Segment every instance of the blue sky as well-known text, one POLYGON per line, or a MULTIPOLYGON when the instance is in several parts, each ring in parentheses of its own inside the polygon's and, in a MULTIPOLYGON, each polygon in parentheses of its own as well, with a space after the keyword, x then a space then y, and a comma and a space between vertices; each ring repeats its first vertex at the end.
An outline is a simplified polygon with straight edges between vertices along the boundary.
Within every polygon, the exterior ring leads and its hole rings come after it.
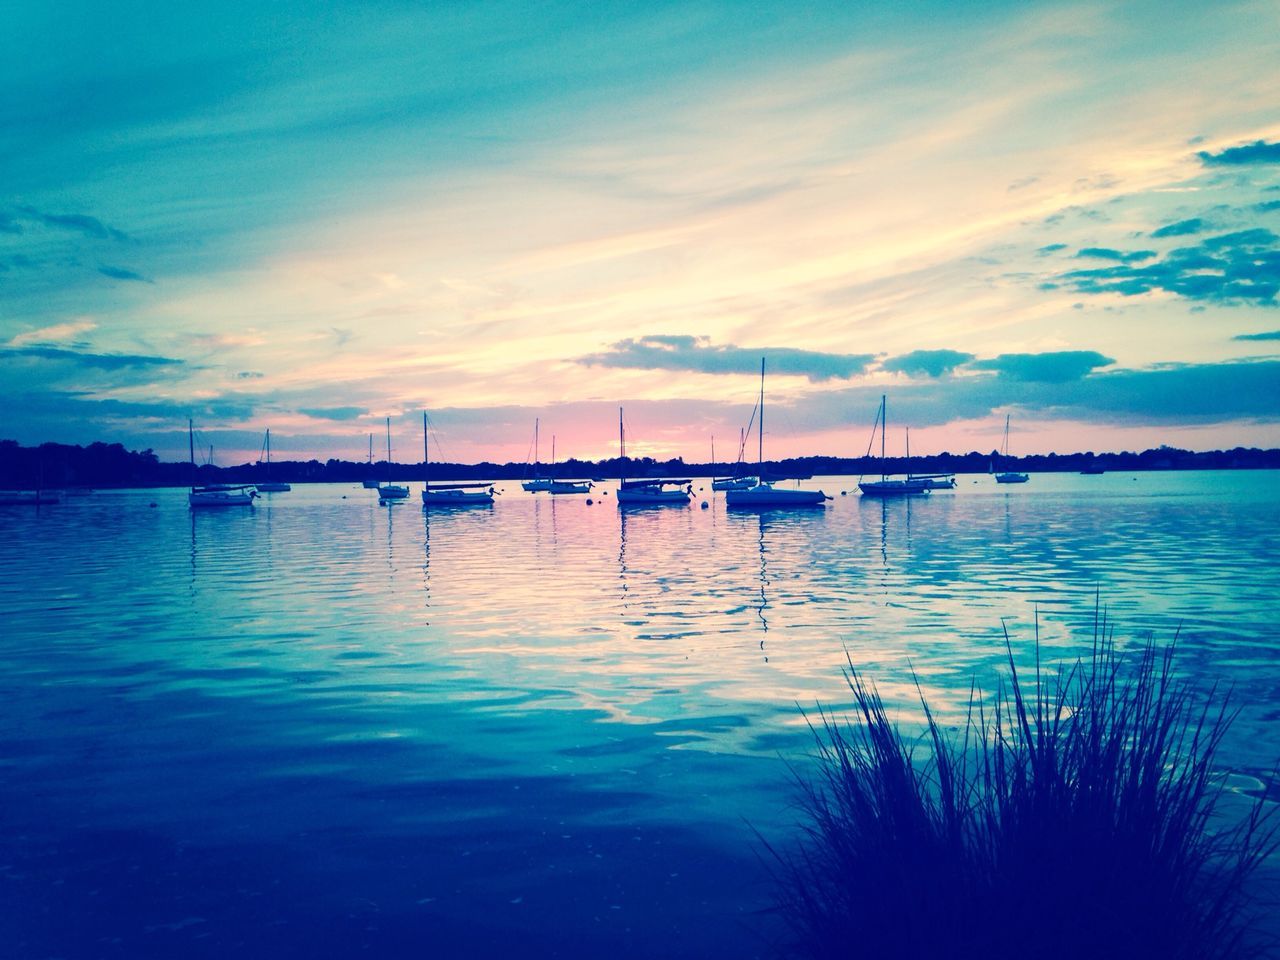
POLYGON ((882 392, 920 449, 991 449, 1011 413, 1015 451, 1280 444, 1280 13, 1273 4, 668 4, 224 4, 202 7, 10 4, 0 14, 0 400, 6 412, 0 434, 25 442, 114 440, 180 457, 190 415, 230 461, 253 456, 268 425, 280 456, 357 456, 388 415, 405 450, 428 407, 454 459, 523 459, 536 415, 569 454, 611 454, 617 405, 626 405, 639 451, 704 458, 712 433, 730 448, 751 412, 760 355, 769 356, 769 453, 860 452, 882 392))

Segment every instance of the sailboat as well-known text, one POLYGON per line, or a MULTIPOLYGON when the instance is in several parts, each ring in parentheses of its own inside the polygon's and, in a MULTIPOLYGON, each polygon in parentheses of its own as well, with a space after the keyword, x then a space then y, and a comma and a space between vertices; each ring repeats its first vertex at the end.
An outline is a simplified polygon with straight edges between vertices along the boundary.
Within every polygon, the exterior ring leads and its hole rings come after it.
MULTIPOLYGON (((877 416, 877 424, 880 432, 881 444, 881 454, 880 459, 882 472, 880 481, 859 481, 859 488, 863 496, 880 497, 927 495, 931 488, 929 481, 923 478, 894 479, 890 479, 885 472, 886 457, 885 448, 885 438, 887 423, 887 398, 883 394, 877 416)), ((876 427, 873 425, 873 442, 876 427)))
MULTIPOLYGON (((256 494, 254 485, 236 485, 218 484, 199 486, 195 485, 196 465, 194 458, 194 431, 192 422, 189 418, 189 450, 191 479, 192 483, 189 494, 189 507, 192 509, 218 507, 251 506, 256 494)), ((210 462, 212 462, 212 448, 210 448, 210 462)))
MULTIPOLYGON (((659 505, 664 504, 687 504, 690 498, 691 479, 647 479, 627 480, 623 475, 620 480, 617 498, 619 506, 659 505)), ((623 408, 619 407, 620 471, 625 471, 626 465, 625 431, 623 417, 623 408)))
POLYGON ((434 484, 430 482, 428 427, 427 413, 423 411, 424 471, 425 482, 421 497, 424 509, 435 507, 481 506, 494 504, 494 491, 490 483, 458 483, 434 484))
MULTIPOLYGON (((373 474, 373 464, 372 460, 373 452, 373 435, 371 431, 369 435, 369 447, 367 467, 367 474, 373 474)), ((365 489, 378 489, 381 483, 376 479, 365 479, 362 484, 365 489)))
POLYGON ((533 493, 548 490, 552 482, 550 478, 539 477, 539 418, 535 418, 534 457, 533 470, 534 474, 532 478, 522 482, 522 488, 527 492, 533 493))
MULTIPOLYGON (((588 493, 594 484, 589 481, 562 480, 553 478, 548 481, 547 491, 553 495, 570 494, 581 494, 588 493)), ((553 473, 555 462, 555 436, 553 435, 552 457, 551 466, 553 473)))
POLYGON ((287 492, 291 490, 291 485, 284 482, 270 480, 271 453, 270 440, 270 431, 268 427, 265 434, 264 442, 265 450, 265 471, 266 481, 256 484, 256 489, 260 492, 287 492))
MULTIPOLYGON (((997 483, 1005 484, 1014 483, 1026 483, 1029 479, 1029 474, 1011 471, 995 472, 994 476, 997 483)), ((1009 457, 1008 449, 1009 445, 1009 426, 1010 418, 1007 414, 1000 455, 1006 461, 1009 457)))
POLYGON ((391 465, 391 440, 389 416, 386 420, 387 442, 387 473, 388 483, 377 486, 380 502, 384 502, 406 499, 409 494, 409 487, 400 485, 394 485, 390 483, 391 465))
MULTIPOLYGON (((721 491, 747 489, 756 485, 759 478, 741 475, 743 455, 743 449, 745 445, 745 432, 740 437, 739 453, 734 476, 722 478, 713 478, 712 485, 713 491, 721 491)), ((714 435, 711 439, 711 459, 713 473, 716 465, 715 454, 714 435)))
POLYGON ((912 482, 920 482, 927 490, 944 490, 955 489, 957 485, 955 475, 947 473, 941 474, 915 474, 910 472, 910 458, 909 427, 906 431, 906 455, 908 467, 907 481, 912 482))
POLYGON ((767 478, 763 467, 764 396, 765 357, 761 359, 761 380, 759 402, 757 477, 756 483, 749 488, 729 489, 726 493, 726 506, 731 507, 789 507, 822 506, 828 498, 823 491, 813 491, 796 488, 777 488, 767 478))

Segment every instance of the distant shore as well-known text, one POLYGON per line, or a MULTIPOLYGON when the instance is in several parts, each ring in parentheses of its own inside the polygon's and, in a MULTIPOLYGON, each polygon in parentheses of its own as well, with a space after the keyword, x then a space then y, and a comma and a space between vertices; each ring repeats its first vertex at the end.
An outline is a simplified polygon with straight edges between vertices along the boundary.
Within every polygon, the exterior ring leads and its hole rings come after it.
MULTIPOLYGON (((266 466, 256 462, 223 467, 200 465, 193 470, 187 462, 163 462, 151 451, 131 452, 119 444, 94 443, 86 447, 53 443, 26 448, 13 441, 0 439, 0 489, 51 489, 69 487, 162 487, 214 482, 254 483, 266 480, 266 466)), ((1078 453, 1006 457, 976 452, 886 459, 882 470, 889 474, 986 474, 994 461, 1000 469, 1037 473, 1120 472, 1227 469, 1280 469, 1280 449, 1235 448, 1223 451, 1194 452, 1161 446, 1144 452, 1078 453)), ((540 464, 539 475, 568 479, 610 479, 653 476, 684 478, 757 474, 757 464, 686 462, 679 458, 661 461, 646 457, 595 461, 565 460, 552 465, 540 464)), ((292 483, 378 480, 423 481, 424 463, 356 462, 332 459, 325 462, 278 460, 270 465, 270 479, 292 483)), ((820 475, 879 475, 883 466, 878 458, 811 456, 765 462, 764 473, 778 478, 804 478, 820 475)), ((430 479, 519 480, 534 475, 531 463, 431 463, 430 479)))

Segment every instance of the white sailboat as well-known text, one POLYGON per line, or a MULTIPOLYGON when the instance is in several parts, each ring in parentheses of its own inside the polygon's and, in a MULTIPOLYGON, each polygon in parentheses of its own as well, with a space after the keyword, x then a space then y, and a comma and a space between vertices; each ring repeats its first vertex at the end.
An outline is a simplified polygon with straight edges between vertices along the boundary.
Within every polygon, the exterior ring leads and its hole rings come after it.
MULTIPOLYGON (((189 494, 189 507, 193 509, 246 506, 252 506, 256 491, 254 485, 240 485, 218 484, 198 486, 194 483, 196 468, 194 457, 194 431, 192 422, 189 418, 189 450, 191 477, 192 483, 189 494)), ((212 462, 212 447, 209 454, 212 462)))
POLYGON ((761 381, 759 403, 757 479, 752 487, 727 490, 725 503, 729 507, 763 508, 823 506, 828 498, 823 491, 813 491, 796 488, 778 488, 765 476, 763 456, 765 357, 761 359, 761 381))
POLYGON ((428 426, 427 413, 423 411, 424 471, 425 481, 421 496, 424 509, 439 507, 481 506, 494 504, 494 491, 491 484, 483 483, 458 483, 432 484, 430 480, 428 426))
MULTIPOLYGON (((589 492, 593 485, 591 481, 562 480, 553 478, 548 481, 547 491, 553 495, 576 494, 584 494, 589 492)), ((551 468, 553 473, 556 460, 555 453, 555 437, 553 433, 552 444, 552 455, 551 468)))
MULTIPOLYGON (((672 505, 687 505, 690 499, 691 479, 649 479, 627 480, 624 476, 620 478, 617 500, 619 506, 672 505)), ((626 451, 625 444, 625 432, 622 406, 619 410, 620 470, 625 470, 626 451)))
POLYGON ((265 472, 266 480, 256 485, 257 492, 287 492, 291 490, 291 485, 285 482, 275 481, 270 480, 271 455, 270 438, 270 431, 268 427, 265 434, 264 442, 265 452, 265 472))
MULTIPOLYGON (((882 472, 880 481, 859 481, 859 488, 863 496, 876 497, 889 497, 927 495, 932 488, 929 478, 913 478, 908 474, 908 479, 890 479, 884 471, 886 462, 885 437, 887 426, 887 398, 883 395, 877 415, 877 423, 879 428, 881 441, 881 466, 882 472)), ((876 427, 873 426, 872 443, 876 427)))
MULTIPOLYGON (((1000 484, 1023 483, 1029 481, 1029 474, 1020 472, 1012 471, 995 472, 993 463, 993 469, 995 481, 1000 484)), ((1009 446, 1009 426, 1010 418, 1007 414, 1000 454, 1006 462, 1009 456, 1008 450, 1009 446)))
POLYGON ((539 477, 539 429, 540 419, 535 417, 534 457, 533 470, 533 477, 522 482, 522 488, 527 492, 535 493, 549 490, 552 482, 550 478, 539 477))
MULTIPOLYGON (((713 491, 722 491, 748 489, 756 485, 758 481, 758 477, 741 475, 743 456, 743 449, 745 445, 745 432, 740 437, 739 453, 735 473, 733 477, 717 478, 713 477, 712 486, 713 491)), ((714 436, 711 438, 711 460, 713 473, 716 465, 715 454, 714 436)))
POLYGON ((907 481, 912 482, 917 482, 923 485, 927 490, 951 490, 957 487, 956 479, 954 474, 915 474, 910 472, 910 458, 909 427, 906 431, 906 454, 908 466, 907 481))
MULTIPOLYGON (((367 473, 373 474, 373 464, 372 460, 373 450, 373 432, 369 432, 369 443, 367 467, 367 473)), ((376 479, 365 479, 362 484, 364 489, 378 489, 381 483, 376 479)))
POLYGON ((391 440, 389 416, 386 420, 387 444, 387 473, 388 483, 377 486, 380 502, 385 503, 390 501, 403 500, 409 496, 409 487, 401 485, 390 484, 391 464, 391 440))

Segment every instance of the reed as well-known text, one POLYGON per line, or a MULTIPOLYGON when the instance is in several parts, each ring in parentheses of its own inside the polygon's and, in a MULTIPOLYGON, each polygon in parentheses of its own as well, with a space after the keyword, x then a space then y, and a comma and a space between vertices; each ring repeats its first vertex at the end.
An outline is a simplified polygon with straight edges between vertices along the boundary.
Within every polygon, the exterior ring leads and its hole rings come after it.
POLYGON ((1089 655, 1066 667, 1043 673, 1036 642, 1034 672, 1020 673, 1006 632, 1008 676, 990 697, 972 687, 966 721, 948 736, 920 692, 924 733, 908 737, 890 721, 876 688, 849 663, 846 675, 856 709, 843 722, 821 710, 810 724, 818 743, 817 773, 800 777, 802 838, 793 851, 770 850, 777 880, 777 906, 792 936, 783 952, 802 957, 959 958, 1022 955, 1043 960, 1058 958, 1240 958, 1264 953, 1253 923, 1260 909, 1248 883, 1260 863, 1276 850, 1276 828, 1261 797, 1231 823, 1220 808, 1226 781, 1214 758, 1236 711, 1216 689, 1200 695, 1174 672, 1175 644, 1162 650, 1150 641, 1132 658, 1118 655, 1105 614, 1097 616, 1089 655))

